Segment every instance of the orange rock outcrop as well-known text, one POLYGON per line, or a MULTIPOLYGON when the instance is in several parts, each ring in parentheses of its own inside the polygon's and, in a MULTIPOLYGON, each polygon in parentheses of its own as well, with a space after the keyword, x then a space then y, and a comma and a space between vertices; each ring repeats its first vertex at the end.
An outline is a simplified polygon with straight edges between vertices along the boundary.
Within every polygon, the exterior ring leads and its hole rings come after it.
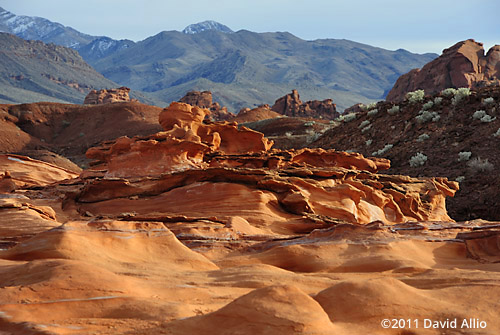
POLYGON ((476 318, 487 323, 487 331, 500 329, 496 313, 500 257, 498 225, 484 221, 454 223, 446 214, 445 198, 454 194, 458 185, 443 178, 418 178, 380 173, 391 165, 386 159, 364 157, 360 154, 318 149, 279 151, 261 134, 227 122, 206 122, 207 109, 174 102, 158 116, 164 130, 151 136, 122 137, 88 150, 95 163, 79 175, 52 171, 54 167, 18 156, 0 161, 3 181, 20 177, 21 167, 29 163, 29 171, 15 189, 0 193, 0 330, 9 334, 245 334, 382 334, 381 321, 387 317, 429 319, 452 318, 476 318), (42 180, 41 170, 54 173, 42 180))
POLYGON ((121 102, 127 102, 131 101, 129 94, 131 88, 123 87, 113 89, 109 89, 93 90, 88 93, 84 100, 84 104, 96 105, 112 103, 121 102))
POLYGON ((500 46, 497 45, 491 48, 486 55, 484 53, 483 44, 470 39, 458 43, 449 48, 444 50, 441 56, 430 62, 420 69, 414 69, 400 77, 386 97, 386 101, 399 101, 405 98, 406 93, 422 89, 428 94, 436 93, 447 88, 453 88, 466 87, 471 88, 484 86, 496 81, 497 85, 500 79, 500 46))

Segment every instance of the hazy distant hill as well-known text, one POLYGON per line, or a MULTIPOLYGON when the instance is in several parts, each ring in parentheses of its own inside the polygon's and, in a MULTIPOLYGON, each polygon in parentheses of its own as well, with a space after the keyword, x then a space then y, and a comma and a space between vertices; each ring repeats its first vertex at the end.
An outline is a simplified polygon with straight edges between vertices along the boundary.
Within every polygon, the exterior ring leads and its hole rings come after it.
POLYGON ((97 60, 87 60, 107 78, 134 89, 152 93, 159 99, 166 101, 178 99, 189 89, 212 90, 215 99, 236 111, 241 107, 264 103, 273 103, 275 99, 297 88, 304 100, 333 98, 341 109, 359 102, 382 99, 400 75, 435 58, 435 54, 418 55, 402 50, 390 51, 350 41, 332 39, 305 41, 289 33, 256 33, 243 30, 233 33, 210 29, 190 34, 174 31, 163 32, 97 60))
POLYGON ((84 98, 88 91, 94 88, 117 87, 117 84, 105 78, 85 62, 75 50, 53 44, 48 44, 38 41, 27 41, 13 35, 5 33, 0 33, 0 103, 19 103, 41 101, 52 101, 82 103, 84 98))
MULTIPOLYGON (((143 92, 160 106, 180 98, 189 90, 212 90, 215 100, 228 107, 235 113, 242 107, 249 107, 263 103, 272 103, 279 97, 288 93, 293 89, 298 89, 303 100, 333 98, 340 110, 359 102, 383 99, 400 75, 425 64, 438 56, 434 54, 417 55, 404 50, 390 51, 346 40, 329 39, 305 41, 289 33, 256 33, 244 30, 234 32, 228 27, 213 21, 207 21, 187 26, 182 32, 175 31, 163 32, 136 43, 129 40, 115 40, 108 37, 88 35, 42 18, 16 15, 0 8, 0 31, 6 31, 28 40, 33 39, 71 47, 79 51, 84 60, 110 80, 143 92)), ((56 77, 60 74, 50 73, 56 77)))

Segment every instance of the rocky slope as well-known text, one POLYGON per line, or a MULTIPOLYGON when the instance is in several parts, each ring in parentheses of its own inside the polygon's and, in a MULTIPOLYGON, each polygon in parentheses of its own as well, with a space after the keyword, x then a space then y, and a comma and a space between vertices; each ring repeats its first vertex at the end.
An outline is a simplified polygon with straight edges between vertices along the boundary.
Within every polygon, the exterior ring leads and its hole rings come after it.
POLYGON ((0 43, 2 47, 0 54, 0 103, 20 103, 40 101, 49 101, 81 103, 88 91, 94 88, 106 88, 117 87, 118 85, 105 78, 85 62, 75 50, 55 45, 50 45, 37 41, 27 41, 10 34, 0 33, 0 43))
MULTIPOLYGON (((210 110, 174 102, 158 115, 163 131, 148 136, 122 137, 90 149, 87 154, 97 162, 79 176, 64 174, 36 186, 18 185, 14 191, 2 191, 0 205, 0 326, 3 332, 18 334, 208 334, 397 334, 411 330, 384 330, 380 322, 387 317, 418 320, 421 326, 412 325, 412 334, 440 334, 451 329, 423 329, 424 319, 447 320, 477 319, 483 326, 459 331, 466 334, 495 334, 500 327, 496 313, 499 274, 498 223, 482 221, 454 222, 447 215, 443 201, 456 192, 458 184, 442 178, 415 178, 382 174, 391 164, 386 158, 365 158, 361 154, 318 149, 288 151, 272 150, 270 141, 260 133, 228 123, 202 122, 210 110)), ((9 172, 1 177, 0 186, 16 183, 27 159, 19 156, 1 155, 0 170, 9 172)), ((46 174, 47 164, 30 160, 30 177, 34 182, 46 174)))
POLYGON ((352 114, 337 126, 328 131, 316 142, 311 146, 359 152, 367 156, 385 157, 391 160, 392 164, 388 173, 400 174, 404 173, 413 176, 441 176, 460 181, 460 190, 453 199, 448 199, 448 209, 452 217, 457 220, 466 220, 478 218, 496 220, 500 217, 500 213, 497 205, 500 201, 498 190, 500 186, 496 171, 500 166, 499 156, 500 124, 500 87, 496 86, 473 90, 470 95, 461 93, 468 91, 446 91, 433 95, 403 101, 398 103, 381 102, 356 114, 352 114), (419 152, 421 160, 415 157, 419 152))
POLYGON ((453 46, 444 50, 441 56, 430 62, 420 69, 415 69, 400 77, 387 96, 386 101, 399 101, 405 98, 406 93, 422 89, 428 94, 436 93, 447 88, 457 88, 461 87, 474 88, 500 83, 500 45, 493 46, 485 56, 482 42, 481 44, 471 39, 459 42, 453 46))

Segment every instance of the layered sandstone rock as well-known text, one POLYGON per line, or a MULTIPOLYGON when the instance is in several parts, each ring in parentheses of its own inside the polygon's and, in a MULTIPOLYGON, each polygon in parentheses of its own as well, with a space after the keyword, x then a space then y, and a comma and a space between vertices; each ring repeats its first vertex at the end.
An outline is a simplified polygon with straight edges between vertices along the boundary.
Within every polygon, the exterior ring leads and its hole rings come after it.
POLYGON ((297 90, 293 90, 292 93, 278 99, 272 107, 271 109, 276 112, 283 115, 295 117, 308 117, 333 120, 339 116, 339 114, 336 110, 336 106, 331 99, 328 99, 321 101, 316 100, 304 102, 301 101, 297 90))
POLYGON ((441 56, 430 62, 420 69, 414 69, 400 77, 386 97, 387 101, 395 101, 404 100, 405 94, 422 88, 429 95, 450 87, 454 88, 465 87, 471 88, 488 85, 488 83, 497 82, 500 78, 500 46, 493 46, 485 56, 484 53, 483 44, 470 39, 465 41, 460 42, 449 48, 444 50, 441 56))
POLYGON ((229 112, 226 107, 221 107, 219 103, 213 101, 212 93, 209 91, 190 91, 183 97, 178 101, 184 103, 194 106, 205 108, 210 110, 210 118, 214 121, 228 121, 234 119, 235 115, 229 112))
POLYGON ((123 87, 113 89, 108 89, 94 90, 90 91, 88 95, 85 97, 84 104, 96 105, 112 103, 121 102, 127 102, 131 101, 129 94, 131 88, 123 87))
POLYGON ((246 108, 241 110, 238 114, 233 120, 239 123, 252 122, 273 118, 282 117, 283 115, 276 112, 270 109, 269 105, 265 104, 257 107, 253 109, 246 108))
POLYGON ((38 180, 40 184, 24 183, 0 195, 0 330, 15 334, 243 334, 383 334, 380 321, 389 316, 404 319, 478 318, 487 324, 486 331, 500 329, 496 308, 500 292, 498 260, 500 256, 498 223, 481 221, 455 223, 446 215, 444 199, 457 191, 457 183, 441 178, 417 178, 380 174, 391 165, 387 159, 365 157, 360 154, 319 149, 273 150, 263 135, 227 122, 212 123, 204 120, 209 110, 175 102, 158 116, 164 130, 151 136, 122 137, 89 150, 89 155, 99 161, 76 178, 62 180, 63 175, 50 177, 56 183, 41 183, 39 164, 15 156, 1 180, 17 178, 14 170, 26 163, 24 180, 38 180))

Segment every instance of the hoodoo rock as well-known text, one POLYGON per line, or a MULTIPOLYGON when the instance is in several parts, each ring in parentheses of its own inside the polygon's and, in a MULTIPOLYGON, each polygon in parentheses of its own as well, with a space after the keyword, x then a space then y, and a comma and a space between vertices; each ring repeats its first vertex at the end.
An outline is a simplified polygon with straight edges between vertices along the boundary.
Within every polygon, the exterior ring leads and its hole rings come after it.
POLYGON ((127 102, 131 101, 129 94, 130 88, 125 87, 121 87, 116 89, 108 89, 94 90, 90 91, 88 95, 85 97, 84 104, 96 105, 112 103, 121 102, 127 102))
POLYGON ((211 113, 209 117, 215 121, 229 121, 235 118, 235 114, 228 112, 227 107, 221 107, 219 103, 213 101, 212 93, 209 91, 189 91, 184 97, 179 100, 180 102, 188 104, 192 106, 196 106, 209 109, 211 113))
POLYGON ((283 115, 295 117, 308 117, 324 119, 335 119, 340 115, 336 110, 336 106, 331 99, 328 99, 321 101, 316 100, 304 102, 301 101, 297 90, 292 90, 292 93, 279 98, 272 107, 271 109, 276 112, 283 115))
POLYGON ((386 101, 399 101, 405 98, 406 93, 422 89, 428 94, 436 93, 447 88, 456 88, 463 87, 474 88, 488 85, 490 83, 497 83, 500 78, 500 44, 491 48, 486 55, 484 53, 483 44, 470 39, 465 41, 460 42, 449 48, 444 50, 441 56, 430 62, 420 69, 414 69, 400 77, 386 97, 386 101))

